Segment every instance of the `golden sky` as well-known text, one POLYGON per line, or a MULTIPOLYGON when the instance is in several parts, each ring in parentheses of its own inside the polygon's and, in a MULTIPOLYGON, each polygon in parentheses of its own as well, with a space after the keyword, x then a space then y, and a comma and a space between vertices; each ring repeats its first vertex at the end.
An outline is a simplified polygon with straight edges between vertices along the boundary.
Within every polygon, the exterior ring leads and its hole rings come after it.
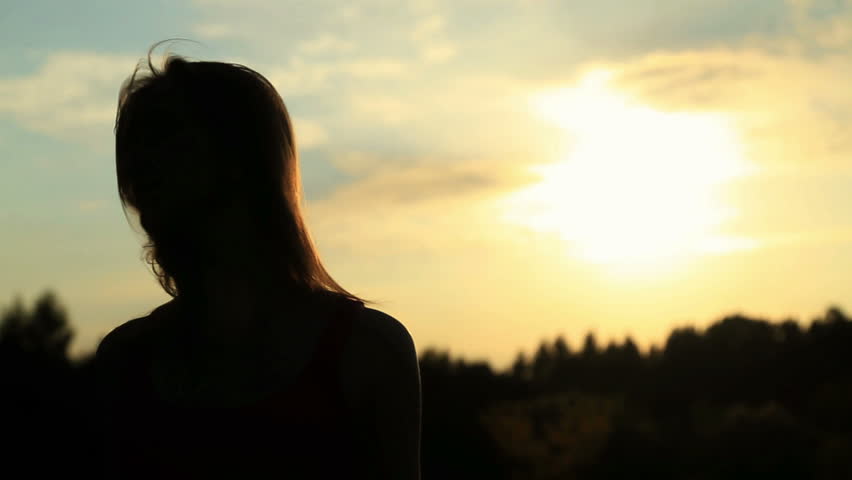
POLYGON ((201 44, 176 44, 173 49, 190 57, 243 62, 270 77, 294 115, 300 149, 310 227, 332 274, 347 288, 370 299, 406 324, 421 349, 433 345, 505 365, 519 349, 530 350, 542 339, 564 334, 574 347, 590 329, 605 341, 631 335, 642 345, 661 342, 672 325, 704 325, 730 312, 808 319, 831 304, 846 306, 852 272, 852 0, 697 0, 568 2, 552 0, 449 0, 336 2, 201 0, 134 5, 123 2, 18 2, 0 16, 0 157, 0 294, 30 296, 52 287, 67 304, 78 331, 77 350, 89 349, 111 327, 166 300, 140 258, 140 239, 126 224, 115 193, 111 129, 118 86, 153 42, 170 37, 196 38, 201 44))

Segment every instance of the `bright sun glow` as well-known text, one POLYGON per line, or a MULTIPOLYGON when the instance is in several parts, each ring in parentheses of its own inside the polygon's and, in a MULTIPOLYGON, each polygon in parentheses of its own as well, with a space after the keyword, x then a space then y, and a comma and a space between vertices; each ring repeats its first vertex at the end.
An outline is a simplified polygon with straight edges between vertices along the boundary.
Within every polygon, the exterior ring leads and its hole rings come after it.
POLYGON ((508 197, 507 219, 536 230, 560 234, 575 256, 592 262, 631 267, 643 266, 664 267, 675 259, 710 252, 730 251, 753 246, 749 240, 722 236, 717 233, 720 226, 736 212, 719 198, 720 186, 748 172, 735 132, 723 116, 711 114, 662 112, 633 102, 610 89, 608 72, 597 71, 589 74, 575 87, 540 93, 532 97, 531 105, 535 113, 565 129, 573 142, 567 157, 560 162, 536 166, 535 171, 541 181, 508 197))

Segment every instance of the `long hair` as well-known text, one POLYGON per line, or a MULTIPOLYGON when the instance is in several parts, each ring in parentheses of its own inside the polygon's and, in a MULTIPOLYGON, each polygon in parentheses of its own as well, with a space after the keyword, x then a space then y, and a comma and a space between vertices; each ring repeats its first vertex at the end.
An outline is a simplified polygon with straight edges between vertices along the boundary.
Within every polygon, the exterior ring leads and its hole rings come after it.
POLYGON ((121 87, 115 127, 117 184, 122 205, 135 211, 148 239, 146 255, 162 288, 173 297, 201 287, 210 268, 225 259, 232 265, 244 266, 245 275, 275 278, 293 293, 323 291, 336 293, 352 299, 358 299, 340 286, 323 267, 301 214, 300 178, 295 138, 289 114, 279 94, 266 78, 246 66, 228 63, 189 60, 173 55, 167 56, 161 68, 154 67, 150 52, 144 69, 138 66, 121 87))

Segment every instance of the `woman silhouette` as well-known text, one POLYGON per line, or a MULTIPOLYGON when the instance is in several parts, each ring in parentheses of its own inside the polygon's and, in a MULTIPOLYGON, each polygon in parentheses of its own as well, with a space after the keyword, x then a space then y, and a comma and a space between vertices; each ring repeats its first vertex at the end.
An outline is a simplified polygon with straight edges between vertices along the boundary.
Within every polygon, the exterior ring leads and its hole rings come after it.
POLYGON ((285 105, 269 80, 245 66, 168 57, 161 69, 153 66, 149 56, 146 73, 135 71, 122 87, 115 130, 117 179, 121 201, 135 213, 148 238, 147 255, 161 285, 174 298, 144 317, 122 324, 103 339, 96 355, 104 410, 103 437, 105 474, 110 478, 332 478, 419 479, 420 389, 418 365, 413 342, 404 326, 388 315, 368 308, 334 281, 321 263, 300 213, 300 183, 294 134, 285 105))

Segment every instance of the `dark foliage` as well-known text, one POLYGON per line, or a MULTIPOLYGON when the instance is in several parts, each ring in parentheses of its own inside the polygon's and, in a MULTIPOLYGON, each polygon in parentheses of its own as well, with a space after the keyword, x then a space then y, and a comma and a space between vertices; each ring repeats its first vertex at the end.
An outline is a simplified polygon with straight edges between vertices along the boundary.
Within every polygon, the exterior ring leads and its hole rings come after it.
POLYGON ((73 336, 66 314, 54 295, 46 293, 29 309, 18 299, 0 316, 0 406, 3 441, 2 469, 5 474, 21 472, 28 478, 54 478, 75 473, 85 474, 91 471, 94 452, 91 400, 88 396, 92 389, 91 367, 88 358, 73 362, 68 358, 68 347, 73 336))
MULTIPOLYGON (((424 411, 437 418, 460 418, 443 425, 431 448, 454 448, 436 439, 455 436, 457 430, 489 432, 478 448, 498 446, 498 454, 480 462, 479 457, 466 457, 466 471, 499 471, 502 478, 560 479, 567 478, 743 479, 748 478, 852 478, 852 322, 840 309, 832 308, 806 328, 791 319, 778 324, 741 315, 727 316, 703 331, 690 327, 675 329, 661 348, 642 355, 631 338, 602 348, 590 333, 574 353, 562 338, 542 343, 531 358, 521 352, 506 374, 481 371, 474 383, 444 353, 439 364, 433 351, 423 353, 424 391, 443 402, 424 400, 424 411), (474 414, 455 402, 463 392, 480 401, 474 414), (429 384, 438 371, 442 377, 440 385, 429 384)), ((426 458, 427 466, 454 453, 442 451, 426 458)))
MULTIPOLYGON (((423 476, 427 479, 483 478, 582 479, 654 478, 659 479, 815 478, 820 479, 852 478, 852 322, 840 309, 832 308, 805 328, 791 319, 777 324, 740 315, 728 316, 704 330, 681 328, 672 331, 662 348, 642 354, 632 340, 602 346, 590 333, 575 352, 562 337, 541 344, 532 356, 521 353, 506 372, 496 372, 485 362, 470 362, 451 356, 449 352, 430 349, 420 354, 423 394, 423 476)), ((71 361, 66 353, 73 334, 63 310, 53 295, 46 294, 28 309, 18 300, 3 312, 0 322, 0 406, 3 416, 4 472, 23 471, 34 477, 75 474, 92 477, 99 461, 93 446, 95 412, 91 411, 91 369, 88 359, 71 361)))

